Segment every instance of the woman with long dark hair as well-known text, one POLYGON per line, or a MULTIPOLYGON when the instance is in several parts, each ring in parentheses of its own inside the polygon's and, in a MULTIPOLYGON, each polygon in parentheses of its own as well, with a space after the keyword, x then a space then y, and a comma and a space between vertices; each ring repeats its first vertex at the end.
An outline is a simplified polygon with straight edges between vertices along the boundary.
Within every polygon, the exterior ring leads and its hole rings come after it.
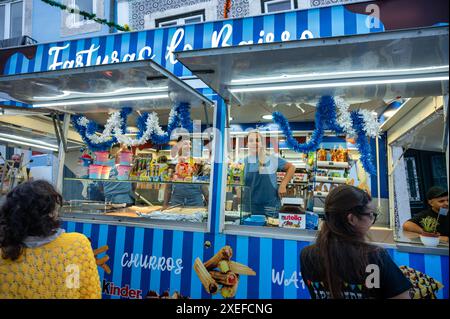
POLYGON ((101 298, 99 277, 94 255, 90 242, 84 235, 76 233, 66 233, 60 228, 60 222, 58 218, 58 209, 62 202, 62 197, 47 181, 40 180, 22 183, 7 194, 5 203, 0 207, 0 299, 59 298, 101 298))
POLYGON ((302 277, 308 288, 312 298, 317 299, 342 298, 347 299, 385 299, 389 298, 410 299, 409 291, 413 287, 383 248, 366 243, 366 236, 371 226, 375 223, 377 216, 376 209, 369 194, 353 186, 343 185, 331 190, 325 201, 325 220, 318 234, 316 243, 303 249, 300 257, 302 277))

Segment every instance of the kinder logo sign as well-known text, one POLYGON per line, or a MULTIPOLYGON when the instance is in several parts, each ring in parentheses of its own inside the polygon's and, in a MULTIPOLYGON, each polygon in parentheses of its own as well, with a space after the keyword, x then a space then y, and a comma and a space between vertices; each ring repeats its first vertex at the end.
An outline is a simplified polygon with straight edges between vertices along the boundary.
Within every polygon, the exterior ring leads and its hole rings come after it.
POLYGON ((142 299, 142 290, 129 288, 129 284, 123 287, 116 286, 113 282, 109 282, 105 280, 103 280, 102 285, 102 294, 114 296, 118 296, 123 298, 138 299, 142 299))
MULTIPOLYGON (((155 59, 154 48, 149 46, 145 46, 133 52, 124 53, 121 58, 118 51, 113 51, 108 55, 94 57, 95 54, 100 51, 101 46, 92 44, 89 49, 77 51, 74 60, 63 60, 62 57, 69 49, 70 43, 63 46, 56 46, 52 47, 48 50, 48 54, 52 62, 47 70, 75 68, 94 65, 100 65, 139 60, 150 59, 155 59)), ((174 65, 178 63, 174 54, 175 51, 184 51, 193 50, 193 43, 186 43, 185 29, 179 27, 173 35, 165 51, 163 58, 170 63, 174 65)), ((226 24, 218 31, 214 31, 211 35, 211 48, 224 47, 233 45, 232 41, 233 35, 233 26, 230 24, 226 24)), ((268 43, 274 42, 276 37, 275 33, 267 32, 260 30, 258 41, 250 40, 241 41, 238 45, 244 45, 268 43)), ((285 30, 279 36, 282 42, 298 39, 294 36, 289 31, 285 30)), ((314 37, 311 31, 305 30, 300 34, 300 39, 308 39, 314 37)), ((71 44, 76 46, 76 41, 71 44)))

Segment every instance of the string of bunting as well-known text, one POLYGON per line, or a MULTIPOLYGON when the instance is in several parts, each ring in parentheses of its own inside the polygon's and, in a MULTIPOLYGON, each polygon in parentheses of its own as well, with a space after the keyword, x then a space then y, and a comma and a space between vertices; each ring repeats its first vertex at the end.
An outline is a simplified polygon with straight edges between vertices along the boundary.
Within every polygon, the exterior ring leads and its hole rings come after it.
POLYGON ((371 138, 379 138, 380 134, 380 123, 373 116, 370 111, 366 110, 349 111, 349 105, 341 97, 322 96, 318 102, 315 117, 315 128, 310 139, 304 143, 299 143, 294 137, 288 121, 281 112, 273 112, 273 120, 280 128, 286 137, 286 142, 289 148, 297 152, 306 153, 318 150, 324 135, 325 129, 331 130, 339 134, 344 133, 356 139, 357 147, 360 154, 360 159, 365 170, 372 175, 376 175, 376 169, 374 165, 369 140, 371 138))
POLYGON ((54 7, 57 7, 68 12, 72 14, 77 14, 81 16, 85 19, 91 20, 106 26, 113 27, 120 31, 130 31, 130 29, 128 25, 126 25, 122 26, 110 21, 106 20, 107 19, 97 17, 96 14, 84 11, 74 8, 66 6, 66 5, 56 1, 48 0, 40 0, 43 2, 54 7))
POLYGON ((94 121, 88 119, 82 115, 76 115, 72 117, 72 123, 74 127, 80 135, 88 148, 93 151, 101 151, 108 150, 114 143, 121 143, 132 146, 142 145, 151 140, 155 144, 159 145, 168 143, 170 139, 172 132, 180 126, 191 133, 193 129, 193 124, 190 115, 190 105, 187 103, 180 103, 171 109, 169 116, 168 124, 166 132, 162 129, 159 123, 159 118, 156 112, 148 113, 143 113, 137 118, 136 122, 138 129, 137 138, 135 139, 126 135, 126 128, 128 115, 132 112, 132 108, 123 108, 119 111, 113 112, 108 119, 102 132, 99 134, 99 125, 94 121))

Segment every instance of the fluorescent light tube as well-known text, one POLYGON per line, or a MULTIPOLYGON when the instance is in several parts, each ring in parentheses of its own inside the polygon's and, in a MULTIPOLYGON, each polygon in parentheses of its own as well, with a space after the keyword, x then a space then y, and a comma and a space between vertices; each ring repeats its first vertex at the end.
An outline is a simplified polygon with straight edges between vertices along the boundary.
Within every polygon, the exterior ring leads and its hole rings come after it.
POLYGON ((4 141, 10 143, 19 145, 23 145, 33 147, 40 149, 44 149, 56 152, 58 151, 58 149, 50 148, 51 147, 42 146, 37 144, 27 143, 22 141, 9 139, 4 138, 0 137, 0 141, 4 141))
POLYGON ((92 92, 81 92, 77 91, 63 90, 61 95, 51 96, 33 97, 34 100, 52 100, 67 97, 65 98, 70 99, 70 95, 87 95, 92 98, 99 97, 109 97, 113 96, 122 95, 127 92, 130 94, 157 93, 165 92, 169 89, 166 85, 161 87, 155 87, 151 88, 147 87, 127 88, 121 88, 113 91, 96 93, 92 92))
POLYGON ((168 94, 159 94, 157 95, 147 95, 137 96, 121 97, 102 99, 91 99, 87 100, 69 101, 65 101, 63 100, 55 102, 43 103, 34 104, 33 107, 37 108, 41 107, 64 106, 74 105, 89 104, 103 103, 116 102, 127 101, 146 100, 161 99, 165 99, 169 97, 168 94))
POLYGON ((304 84, 285 85, 275 86, 277 85, 266 86, 262 86, 235 88, 230 87, 229 91, 232 93, 257 92, 278 91, 304 89, 322 88, 343 87, 353 86, 374 85, 380 84, 413 83, 423 82, 442 81, 448 80, 450 78, 447 76, 438 76, 434 77, 431 77, 403 79, 390 79, 359 81, 328 83, 304 84))
POLYGON ((53 148, 58 148, 58 146, 48 143, 27 138, 22 137, 15 135, 0 133, 0 137, 8 138, 16 140, 18 140, 26 142, 30 142, 34 144, 38 144, 43 146, 47 146, 53 148))
POLYGON ((378 75, 376 76, 386 75, 413 74, 431 72, 429 71, 435 72, 448 71, 450 65, 445 65, 441 66, 435 66, 415 68, 402 69, 380 70, 365 70, 351 71, 333 72, 315 73, 295 74, 293 75, 285 74, 277 76, 261 77, 250 78, 242 79, 236 79, 231 81, 231 83, 236 84, 248 84, 265 83, 273 81, 277 81, 290 80, 310 78, 310 79, 326 77, 333 77, 352 76, 362 75, 365 77, 372 75, 378 75))

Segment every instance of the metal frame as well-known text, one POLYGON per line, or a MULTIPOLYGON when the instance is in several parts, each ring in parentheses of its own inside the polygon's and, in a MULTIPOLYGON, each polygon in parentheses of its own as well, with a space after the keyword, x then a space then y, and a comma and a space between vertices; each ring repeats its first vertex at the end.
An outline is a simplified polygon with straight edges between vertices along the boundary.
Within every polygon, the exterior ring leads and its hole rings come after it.
POLYGON ((447 26, 431 26, 433 27, 428 27, 404 30, 398 30, 375 33, 340 36, 327 38, 316 38, 305 40, 295 40, 283 42, 264 43, 254 45, 232 46, 220 48, 209 48, 175 52, 176 56, 182 60, 182 58, 195 57, 199 55, 204 55, 213 56, 227 54, 233 54, 247 52, 255 52, 285 49, 291 49, 309 47, 332 46, 346 44, 352 44, 362 42, 368 42, 364 40, 370 39, 374 41, 391 40, 395 40, 421 36, 419 37, 442 35, 447 35, 449 27, 447 26))
POLYGON ((261 9, 262 13, 274 13, 286 11, 291 11, 297 9, 298 5, 297 4, 297 0, 260 0, 261 2, 261 9), (268 9, 268 3, 278 3, 283 2, 285 1, 289 1, 291 4, 291 9, 284 10, 278 11, 273 11, 269 12, 268 9))
MULTIPOLYGON (((45 71, 31 73, 0 76, 0 82, 7 81, 30 79, 41 77, 55 76, 62 75, 60 76, 68 75, 107 71, 113 69, 122 69, 136 67, 150 67, 178 85, 185 90, 206 104, 211 106, 213 103, 190 86, 177 78, 177 77, 151 60, 141 60, 137 61, 123 62, 117 64, 97 65, 82 67, 80 68, 64 69, 45 71)), ((62 101, 70 101, 68 100, 59 100, 62 101)), ((56 106, 54 109, 59 110, 56 106)), ((119 95, 115 97, 121 96, 119 95)))

